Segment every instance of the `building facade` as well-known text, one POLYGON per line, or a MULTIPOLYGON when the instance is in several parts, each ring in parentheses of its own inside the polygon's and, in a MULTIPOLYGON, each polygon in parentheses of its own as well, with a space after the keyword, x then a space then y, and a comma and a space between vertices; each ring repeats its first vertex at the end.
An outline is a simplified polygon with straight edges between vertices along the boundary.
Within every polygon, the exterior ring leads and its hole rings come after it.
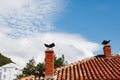
POLYGON ((2 68, 0 66, 0 80, 2 80, 1 77, 2 72, 2 68))
POLYGON ((10 64, 7 64, 1 67, 0 70, 0 80, 16 80, 17 76, 18 75, 22 72, 20 67, 17 65, 13 63, 8 63, 10 64))

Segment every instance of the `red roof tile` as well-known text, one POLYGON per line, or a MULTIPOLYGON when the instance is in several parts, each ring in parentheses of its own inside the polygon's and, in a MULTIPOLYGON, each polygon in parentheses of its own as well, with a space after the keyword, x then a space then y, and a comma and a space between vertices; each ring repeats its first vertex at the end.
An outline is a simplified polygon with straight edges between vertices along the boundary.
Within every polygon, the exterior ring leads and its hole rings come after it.
POLYGON ((120 55, 118 55, 108 58, 103 57, 105 56, 96 56, 91 58, 76 62, 72 64, 67 65, 63 67, 59 68, 56 69, 57 79, 58 80, 120 80, 120 55))

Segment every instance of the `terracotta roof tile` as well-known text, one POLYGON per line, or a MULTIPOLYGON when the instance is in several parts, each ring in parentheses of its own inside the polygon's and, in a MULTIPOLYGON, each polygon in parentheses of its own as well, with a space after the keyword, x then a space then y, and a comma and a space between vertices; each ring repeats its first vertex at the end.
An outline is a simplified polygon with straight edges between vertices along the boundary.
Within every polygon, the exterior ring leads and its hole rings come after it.
POLYGON ((108 58, 103 57, 105 56, 96 56, 91 58, 76 62, 72 64, 67 65, 63 67, 56 69, 57 79, 58 80, 120 80, 120 55, 118 55, 108 58))

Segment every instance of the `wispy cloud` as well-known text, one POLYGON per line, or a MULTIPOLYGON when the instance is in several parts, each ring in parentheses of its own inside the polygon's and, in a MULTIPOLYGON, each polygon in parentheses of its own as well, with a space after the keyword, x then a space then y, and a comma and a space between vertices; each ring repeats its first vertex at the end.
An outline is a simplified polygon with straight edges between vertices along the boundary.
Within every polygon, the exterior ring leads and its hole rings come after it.
POLYGON ((21 33, 24 34, 28 34, 28 32, 33 32, 46 31, 53 30, 54 28, 52 24, 51 23, 54 16, 55 18, 55 15, 61 11, 60 5, 62 5, 62 0, 61 1, 55 0, 4 0, 6 1, 1 1, 0 6, 0 24, 6 27, 12 28, 13 29, 12 33, 8 33, 11 34, 13 34, 17 36, 21 35, 21 33))
POLYGON ((1 0, 0 7, 0 29, 1 27, 0 36, 0 52, 9 57, 15 62, 21 64, 21 65, 25 65, 25 64, 28 60, 34 56, 37 62, 42 61, 44 61, 44 52, 45 48, 43 44, 46 43, 48 43, 55 42, 56 46, 54 49, 57 56, 61 56, 63 54, 65 55, 66 59, 69 63, 72 62, 80 60, 84 58, 93 56, 93 53, 97 50, 99 49, 99 44, 89 41, 83 37, 79 35, 65 33, 59 32, 53 32, 51 31, 55 28, 52 24, 53 18, 58 15, 58 14, 63 8, 64 0, 5 0, 3 1, 1 0), (18 38, 13 38, 13 37, 17 37, 18 38), (43 32, 46 31, 48 32, 43 32))

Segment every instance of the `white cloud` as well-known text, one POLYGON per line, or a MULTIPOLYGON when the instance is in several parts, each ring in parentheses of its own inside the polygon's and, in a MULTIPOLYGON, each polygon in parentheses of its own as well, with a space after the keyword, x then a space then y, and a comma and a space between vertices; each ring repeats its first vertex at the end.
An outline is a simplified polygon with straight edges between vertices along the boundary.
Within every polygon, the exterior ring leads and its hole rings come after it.
POLYGON ((28 32, 36 32, 36 33, 40 31, 46 31, 53 30, 54 28, 51 22, 52 22, 54 17, 60 12, 61 12, 63 3, 63 0, 60 1, 56 0, 3 0, 5 1, 1 1, 0 6, 0 25, 2 25, 6 27, 12 28, 13 29, 12 33, 8 33, 12 35, 14 34, 14 36, 20 36, 22 32, 22 34, 28 34, 28 32))
POLYGON ((6 11, 14 9, 20 9, 21 8, 23 4, 23 0, 16 0, 18 1, 14 0, 0 0, 0 15, 2 13, 3 15, 6 11))
POLYGON ((69 63, 72 62, 80 60, 84 58, 93 56, 93 52, 99 49, 99 44, 92 42, 89 41, 79 35, 63 33, 53 32, 42 32, 51 30, 50 31, 54 29, 54 28, 52 25, 52 18, 56 16, 60 12, 63 7, 63 0, 5 0, 0 2, 0 30, 1 28, 0 35, 0 52, 9 57, 15 62, 24 66, 25 66, 25 63, 34 56, 37 62, 42 61, 44 61, 44 54, 45 48, 43 44, 45 43, 49 43, 54 42, 56 45, 54 49, 57 56, 61 56, 63 54, 65 55, 66 59, 69 63), (23 37, 18 37, 21 36, 23 37))
POLYGON ((1 34, 0 35, 0 45, 1 43, 0 48, 1 49, 0 51, 11 58, 12 59, 17 63, 20 63, 21 65, 25 65, 26 62, 34 56, 37 62, 44 61, 44 52, 45 50, 44 43, 48 43, 55 42, 56 45, 54 49, 57 56, 61 56, 63 54, 65 55, 66 59, 69 63, 77 61, 82 59, 85 58, 93 56, 93 52, 95 52, 98 48, 99 50, 99 45, 95 43, 87 41, 86 39, 80 36, 76 35, 69 34, 65 33, 64 34, 62 33, 57 33, 53 32, 55 33, 39 33, 28 37, 17 39, 13 39, 10 37, 6 37, 5 35, 1 34))

